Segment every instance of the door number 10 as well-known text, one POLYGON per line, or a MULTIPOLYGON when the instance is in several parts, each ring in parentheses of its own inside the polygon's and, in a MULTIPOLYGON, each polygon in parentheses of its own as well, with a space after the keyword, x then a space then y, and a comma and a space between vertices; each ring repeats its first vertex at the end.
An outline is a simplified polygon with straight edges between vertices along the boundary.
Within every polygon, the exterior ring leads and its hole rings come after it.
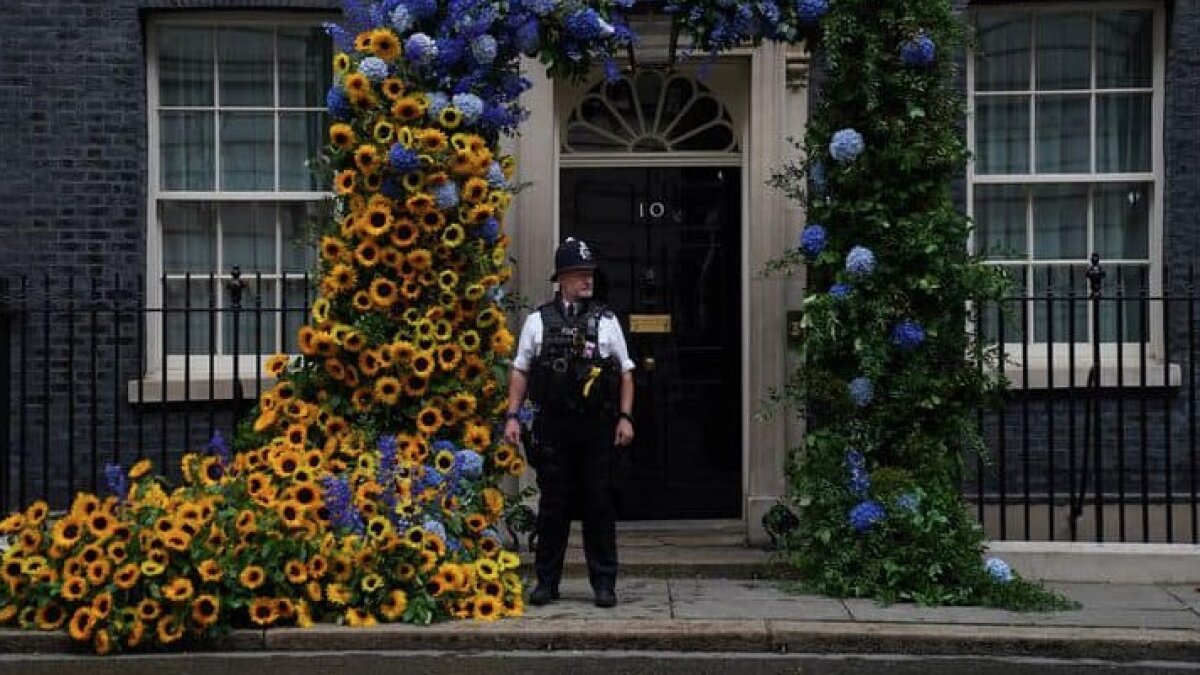
POLYGON ((648 217, 655 219, 659 219, 664 217, 666 213, 666 206, 664 202, 658 201, 640 202, 638 205, 638 211, 639 217, 644 219, 648 217))

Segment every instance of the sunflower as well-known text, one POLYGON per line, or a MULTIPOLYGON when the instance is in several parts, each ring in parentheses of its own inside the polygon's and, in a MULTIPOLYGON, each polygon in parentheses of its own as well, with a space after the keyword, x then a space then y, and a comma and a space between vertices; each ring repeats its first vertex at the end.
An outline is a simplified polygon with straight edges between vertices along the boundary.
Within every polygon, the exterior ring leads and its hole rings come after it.
POLYGON ((389 309, 398 299, 399 293, 395 283, 389 279, 380 276, 372 281, 369 292, 371 301, 374 305, 382 309, 389 309))
POLYGON ((89 607, 80 607, 75 611, 70 620, 69 625, 69 633, 72 638, 78 641, 84 641, 90 639, 97 620, 93 615, 89 607))
POLYGON ((460 110, 453 106, 447 106, 438 114, 438 122, 444 127, 448 129, 456 129, 461 123, 463 118, 460 110))
POLYGON ((152 621, 161 615, 162 609, 161 604, 156 600, 150 598, 146 598, 139 602, 136 606, 137 615, 140 620, 148 622, 152 621))
POLYGON ((362 173, 367 174, 371 174, 377 171, 380 167, 380 161, 379 150, 375 145, 363 144, 358 147, 354 153, 355 164, 362 173))
POLYGON ((385 97, 390 101, 395 101, 405 94, 405 84, 399 78, 393 77, 387 77, 381 84, 381 88, 385 97))
POLYGON ((219 617, 220 601, 217 596, 210 594, 203 594, 196 597, 191 606, 191 617, 195 624, 202 627, 206 627, 215 623, 219 617))
POLYGON ((50 601, 38 608, 35 617, 35 622, 38 628, 45 631, 56 630, 60 628, 67 618, 67 613, 61 605, 54 601, 50 601))
POLYGON ((475 568, 477 576, 484 580, 493 581, 498 579, 500 571, 499 566, 497 562, 488 558, 479 559, 475 564, 475 568))
POLYGON ((262 586, 266 578, 265 572, 262 567, 255 565, 248 565, 243 569, 239 575, 239 580, 242 586, 250 590, 254 590, 262 586))
POLYGON ((368 627, 376 625, 377 621, 371 613, 365 610, 358 608, 352 608, 346 611, 345 617, 346 625, 353 627, 368 627))
POLYGON ((385 584, 384 578, 380 575, 376 573, 366 574, 362 580, 360 586, 364 592, 373 593, 383 588, 385 584))
POLYGON ((87 566, 86 575, 89 583, 93 586, 98 586, 104 583, 108 578, 111 572, 112 564, 106 559, 101 559, 92 563, 87 566))
POLYGON ((421 117, 425 112, 425 107, 422 98, 415 96, 405 96, 396 100, 391 107, 392 116, 397 118, 403 122, 411 122, 421 117))
POLYGON ((0 522, 0 535, 11 535, 21 530, 25 523, 26 517, 20 513, 13 513, 0 522))
POLYGON ((471 203, 477 204, 485 200, 488 193, 488 184, 486 180, 476 177, 472 177, 465 182, 462 189, 462 195, 463 200, 471 203))
POLYGON ((438 575, 429 579, 425 585, 425 590, 430 596, 439 597, 445 593, 450 587, 444 577, 438 575))
POLYGON ((181 620, 172 615, 167 615, 162 617, 157 621, 156 628, 156 633, 159 641, 163 644, 169 644, 178 640, 183 636, 185 627, 181 620))
POLYGON ((137 564, 131 562, 119 567, 113 577, 115 586, 122 590, 129 590, 136 584, 140 576, 140 570, 137 564))
POLYGON ((474 513, 467 516, 464 521, 469 529, 476 533, 482 532, 488 525, 488 521, 486 517, 481 514, 474 513))
POLYGON ((351 597, 351 590, 345 584, 338 582, 334 582, 326 585, 325 590, 325 596, 330 603, 340 606, 344 606, 350 603, 351 597))
POLYGON ((403 590, 397 589, 390 591, 386 599, 380 606, 380 612, 388 621, 396 621, 402 618, 408 605, 408 599, 406 594, 403 590))
POLYGON ((223 573, 219 563, 214 559, 206 559, 197 566, 198 573, 202 582, 213 583, 221 581, 223 573))
POLYGON ((173 579, 161 589, 164 597, 168 600, 175 602, 180 602, 185 601, 191 598, 194 592, 194 588, 192 582, 188 579, 184 577, 177 577, 173 579))
POLYGON ((423 213, 419 216, 422 230, 426 232, 437 232, 445 226, 446 220, 446 216, 440 211, 434 210, 430 210, 423 213))
POLYGON ((473 615, 474 619, 484 621, 493 621, 497 619, 501 616, 501 605, 497 598, 485 595, 481 595, 474 598, 474 610, 473 615))
POLYGON ((494 333, 491 337, 490 344, 492 351, 498 355, 504 356, 508 356, 513 349, 515 340, 512 334, 505 328, 501 328, 494 333))
POLYGON ((256 597, 250 604, 248 610, 249 618, 256 624, 260 626, 270 626, 278 620, 278 612, 276 604, 272 598, 262 597, 256 597))
POLYGON ((330 126, 329 133, 329 140, 331 145, 343 151, 348 150, 353 147, 356 137, 352 127, 348 124, 342 123, 336 123, 330 126))
MULTIPOLYGON (((386 235, 393 226, 393 217, 391 211, 388 207, 381 205, 373 207, 368 211, 360 222, 361 229, 370 237, 381 237, 386 235)), ((378 252, 372 257, 372 265, 378 257, 378 252)))
POLYGON ((108 592, 104 592, 95 596, 91 604, 91 610, 96 619, 101 620, 107 618, 113 607, 113 598, 112 594, 108 592))
POLYGON ((290 583, 297 584, 304 583, 308 578, 308 571, 303 561, 293 559, 286 562, 284 568, 285 575, 290 583))
POLYGON ((380 28, 370 32, 369 43, 370 50, 378 57, 386 61, 392 61, 398 58, 401 53, 401 49, 400 42, 392 31, 386 28, 380 28))
POLYGON ((441 427, 444 421, 442 413, 438 408, 431 406, 427 406, 418 413, 416 418, 416 422, 418 430, 427 437, 432 437, 441 427))
POLYGON ((380 247, 377 241, 368 238, 363 240, 355 249, 355 259, 361 266, 369 268, 377 264, 379 259, 380 247))
POLYGON ((435 128, 421 129, 415 134, 416 140, 422 150, 429 152, 436 153, 445 151, 448 147, 448 140, 445 133, 435 128))
POLYGON ((357 172, 353 169, 345 169, 338 172, 335 176, 334 180, 335 190, 338 195, 348 195, 354 192, 357 180, 357 172))
POLYGON ((37 526, 42 524, 49 512, 49 505, 43 500, 37 500, 26 509, 24 515, 27 525, 32 526, 37 526))
POLYGON ((508 466, 509 475, 515 476, 519 476, 524 472, 525 464, 523 459, 518 456, 513 459, 508 466))
POLYGON ((362 72, 352 72, 346 74, 342 81, 346 91, 352 98, 357 97, 365 97, 370 95, 371 89, 370 81, 362 72))
POLYGON ((293 500, 289 500, 280 503, 276 506, 276 510, 284 524, 288 527, 294 529, 298 529, 304 527, 305 513, 303 506, 293 500))

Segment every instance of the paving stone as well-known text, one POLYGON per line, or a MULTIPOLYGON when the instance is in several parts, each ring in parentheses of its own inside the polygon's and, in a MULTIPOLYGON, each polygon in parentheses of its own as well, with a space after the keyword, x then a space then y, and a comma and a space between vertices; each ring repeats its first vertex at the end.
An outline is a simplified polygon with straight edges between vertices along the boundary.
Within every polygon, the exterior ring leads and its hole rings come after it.
POLYGON ((1084 610, 1107 608, 1122 610, 1179 610, 1184 604, 1164 587, 1144 585, 1112 584, 1049 583, 1047 587, 1061 592, 1082 604, 1084 610))
POLYGON ((969 607, 923 607, 909 603, 901 603, 888 606, 881 605, 873 600, 853 599, 843 602, 855 621, 870 622, 926 623, 937 624, 983 624, 1006 625, 1032 625, 1038 623, 1047 613, 1021 613, 989 608, 969 607))
POLYGON ((1194 585, 1165 586, 1165 590, 1193 611, 1200 614, 1200 590, 1194 585))
POLYGON ((736 579, 668 579, 672 600, 702 599, 749 598, 780 599, 799 597, 819 597, 817 596, 796 596, 783 589, 781 582, 766 580, 736 579))
POLYGON ((1158 629, 1171 628, 1200 630, 1200 616, 1189 609, 1183 608, 1172 610, 1129 610, 1097 609, 1089 610, 1085 606, 1084 610, 1043 615, 1036 623, 1040 626, 1066 626, 1158 629))
POLYGON ((701 618, 724 619, 784 619, 802 621, 848 621, 852 617, 840 601, 820 598, 801 598, 767 599, 760 598, 677 600, 672 602, 673 617, 677 619, 697 619, 701 618))
POLYGON ((561 599, 543 607, 526 606, 526 618, 547 621, 570 619, 669 619, 671 615, 667 583, 665 579, 618 579, 617 586, 618 606, 611 608, 598 608, 593 605, 594 594, 587 580, 579 578, 565 578, 560 585, 561 599))

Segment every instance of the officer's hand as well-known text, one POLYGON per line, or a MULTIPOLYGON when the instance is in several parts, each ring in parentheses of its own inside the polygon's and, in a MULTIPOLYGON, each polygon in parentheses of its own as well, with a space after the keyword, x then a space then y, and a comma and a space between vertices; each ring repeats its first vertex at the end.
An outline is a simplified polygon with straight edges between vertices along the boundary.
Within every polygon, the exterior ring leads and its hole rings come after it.
POLYGON ((628 446, 633 441, 634 435, 633 427, 629 420, 622 418, 617 421, 615 444, 620 447, 628 446))
POLYGON ((515 446, 519 444, 520 438, 520 424, 518 420, 514 419, 508 419, 505 424, 503 436, 505 441, 515 446))

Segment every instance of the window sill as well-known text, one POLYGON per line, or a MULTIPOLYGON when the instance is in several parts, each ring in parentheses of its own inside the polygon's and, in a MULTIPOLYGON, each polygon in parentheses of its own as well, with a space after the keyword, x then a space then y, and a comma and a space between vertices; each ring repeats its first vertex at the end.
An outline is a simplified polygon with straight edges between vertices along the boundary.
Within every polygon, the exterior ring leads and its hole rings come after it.
MULTIPOLYGON (((234 401, 234 379, 231 373, 218 373, 211 380, 207 374, 192 373, 191 381, 185 380, 183 373, 168 372, 165 381, 161 373, 149 373, 140 380, 131 380, 127 382, 127 401, 132 404, 191 403, 205 403, 213 401, 234 401)), ((254 401, 259 381, 264 390, 275 384, 275 378, 265 377, 259 378, 254 374, 239 375, 238 380, 241 384, 243 400, 254 401)))
MULTIPOLYGON (((1020 363, 1011 361, 1004 366, 1009 391, 1017 390, 1078 389, 1087 388, 1091 363, 1077 361, 1074 365, 1074 381, 1072 385, 1072 365, 1064 360, 1055 359, 1052 365, 1046 358, 1031 358, 1026 368, 1020 363)), ((1156 388, 1176 388, 1181 386, 1183 381, 1183 368, 1178 364, 1165 362, 1161 359, 1147 359, 1144 372, 1139 361, 1122 363, 1119 368, 1116 361, 1106 359, 1100 361, 1099 384, 1101 389, 1156 388)))

